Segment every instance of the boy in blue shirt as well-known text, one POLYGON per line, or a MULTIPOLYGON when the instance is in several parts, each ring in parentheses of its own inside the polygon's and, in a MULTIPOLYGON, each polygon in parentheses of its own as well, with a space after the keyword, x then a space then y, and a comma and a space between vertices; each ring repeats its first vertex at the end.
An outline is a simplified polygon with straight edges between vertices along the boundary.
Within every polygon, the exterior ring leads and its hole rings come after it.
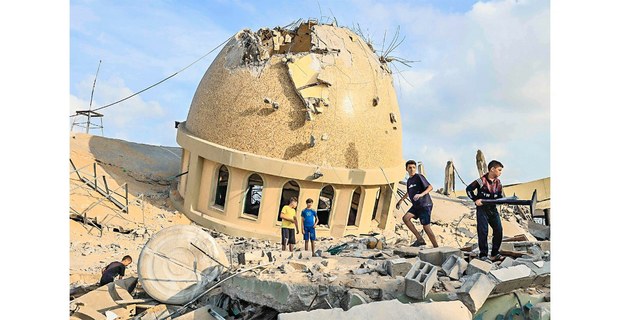
POLYGON ((315 245, 314 243, 316 239, 315 228, 318 223, 318 219, 317 212, 312 209, 313 200, 309 197, 306 201, 307 207, 301 212, 301 216, 303 228, 303 236, 305 243, 305 250, 308 251, 308 240, 311 240, 312 255, 315 256, 315 245))

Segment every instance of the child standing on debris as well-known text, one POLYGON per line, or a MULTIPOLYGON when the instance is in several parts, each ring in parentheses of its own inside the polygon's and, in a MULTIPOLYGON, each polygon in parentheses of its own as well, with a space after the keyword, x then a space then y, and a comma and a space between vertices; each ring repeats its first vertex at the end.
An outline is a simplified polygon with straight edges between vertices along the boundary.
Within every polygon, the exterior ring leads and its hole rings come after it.
POLYGON ((99 282, 99 285, 102 286, 114 281, 117 276, 121 279, 124 275, 126 267, 132 263, 132 259, 130 255, 125 255, 120 262, 116 261, 111 263, 102 270, 102 276, 99 282))
POLYGON ((288 243, 290 252, 291 251, 292 253, 295 242, 295 234, 294 229, 298 235, 299 233, 296 215, 297 199, 296 197, 290 197, 289 204, 284 206, 281 211, 280 216, 282 220, 281 232, 282 234, 282 251, 286 251, 286 244, 288 243))
POLYGON ((429 193, 433 190, 432 186, 423 175, 416 173, 417 167, 415 160, 408 160, 405 165, 409 176, 407 183, 407 192, 397 203, 396 207, 399 208, 403 200, 408 196, 412 203, 411 207, 402 219, 408 228, 414 233, 416 240, 412 245, 417 247, 426 244, 420 233, 416 229, 411 220, 412 219, 419 219, 425 231, 434 247, 438 247, 435 236, 430 225, 430 218, 433 204, 429 193))
POLYGON ((312 209, 313 200, 309 197, 306 201, 307 206, 301 213, 302 222, 303 230, 303 236, 305 243, 305 250, 308 251, 308 241, 311 240, 312 255, 315 256, 315 245, 314 243, 316 239, 315 228, 318 223, 318 219, 317 212, 312 209))
POLYGON ((476 206, 477 228, 479 251, 480 249, 479 258, 482 260, 489 260, 496 261, 501 259, 499 252, 503 235, 503 230, 499 213, 495 204, 483 204, 481 199, 494 199, 501 198, 503 193, 502 188, 502 184, 498 178, 502 174, 503 164, 493 159, 488 165, 488 172, 484 175, 467 186, 466 191, 469 198, 474 201, 476 206), (490 225, 493 231, 491 255, 491 259, 488 258, 488 226, 490 225), (476 190, 476 194, 474 194, 473 190, 476 190))

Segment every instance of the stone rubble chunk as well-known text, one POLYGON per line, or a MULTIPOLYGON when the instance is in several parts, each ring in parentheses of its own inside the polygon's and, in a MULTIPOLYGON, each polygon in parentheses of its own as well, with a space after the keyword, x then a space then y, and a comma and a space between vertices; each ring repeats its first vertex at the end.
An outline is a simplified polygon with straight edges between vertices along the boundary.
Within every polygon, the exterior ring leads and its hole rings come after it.
POLYGON ((494 278, 497 284, 492 293, 506 293, 519 288, 527 288, 532 284, 536 276, 528 266, 524 265, 518 265, 510 267, 490 271, 490 273, 494 278))
POLYGON ((454 280, 456 280, 460 278, 468 267, 468 263, 462 258, 456 255, 451 255, 442 265, 442 269, 446 274, 449 277, 454 280))
POLYGON ((441 247, 425 249, 420 250, 418 257, 423 261, 428 262, 436 266, 441 266, 450 256, 454 254, 458 257, 463 258, 463 254, 461 250, 457 248, 449 247, 445 246, 441 247))
POLYGON ((468 278, 457 292, 458 299, 463 302, 474 315, 477 311, 484 303, 495 287, 495 284, 492 278, 486 274, 482 273, 476 273, 468 277, 468 278))
POLYGON ((399 259, 395 259, 387 260, 385 264, 386 264, 387 274, 391 276, 392 277, 401 276, 405 276, 409 271, 413 265, 412 263, 408 261, 404 258, 397 258, 399 259))
POLYGON ((479 259, 474 259, 470 261, 469 265, 468 265, 465 273, 468 275, 472 275, 476 273, 481 273, 488 274, 493 268, 493 264, 488 262, 483 261, 479 259))

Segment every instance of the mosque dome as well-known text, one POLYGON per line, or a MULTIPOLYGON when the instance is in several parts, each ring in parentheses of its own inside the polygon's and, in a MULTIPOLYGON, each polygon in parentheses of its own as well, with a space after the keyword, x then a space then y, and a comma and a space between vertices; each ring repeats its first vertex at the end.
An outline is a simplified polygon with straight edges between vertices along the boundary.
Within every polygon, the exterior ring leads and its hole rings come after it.
POLYGON ((220 146, 261 156, 306 164, 354 169, 402 166, 402 125, 391 72, 385 60, 379 57, 368 43, 357 34, 346 28, 307 21, 290 28, 261 29, 256 32, 242 30, 230 39, 205 73, 194 95, 185 124, 187 134, 220 146))

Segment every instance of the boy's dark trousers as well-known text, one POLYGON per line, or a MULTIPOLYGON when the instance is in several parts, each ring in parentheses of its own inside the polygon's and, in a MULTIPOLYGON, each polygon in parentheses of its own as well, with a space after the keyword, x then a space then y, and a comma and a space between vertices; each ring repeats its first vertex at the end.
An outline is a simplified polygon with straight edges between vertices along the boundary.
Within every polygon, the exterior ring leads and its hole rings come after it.
POLYGON ((499 214, 495 205, 490 206, 484 205, 476 208, 478 241, 480 253, 479 256, 484 257, 488 255, 488 245, 487 236, 488 238, 489 224, 493 232, 491 256, 499 255, 499 249, 501 245, 503 235, 503 231, 499 214))

